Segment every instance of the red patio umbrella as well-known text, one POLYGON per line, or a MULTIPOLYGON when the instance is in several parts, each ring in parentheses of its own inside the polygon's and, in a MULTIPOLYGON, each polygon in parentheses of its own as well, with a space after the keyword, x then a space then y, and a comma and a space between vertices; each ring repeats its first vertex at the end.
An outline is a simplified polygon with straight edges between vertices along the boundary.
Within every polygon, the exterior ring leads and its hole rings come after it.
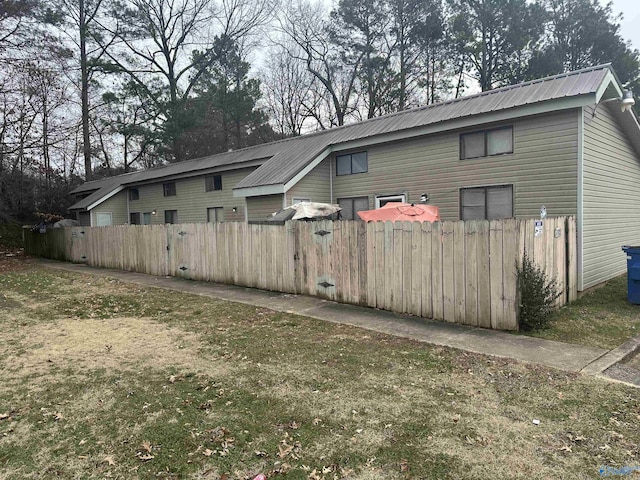
POLYGON ((388 202, 379 209, 357 212, 359 217, 365 221, 404 221, 431 222, 440 221, 439 208, 436 206, 421 204, 412 204, 400 202, 388 202))

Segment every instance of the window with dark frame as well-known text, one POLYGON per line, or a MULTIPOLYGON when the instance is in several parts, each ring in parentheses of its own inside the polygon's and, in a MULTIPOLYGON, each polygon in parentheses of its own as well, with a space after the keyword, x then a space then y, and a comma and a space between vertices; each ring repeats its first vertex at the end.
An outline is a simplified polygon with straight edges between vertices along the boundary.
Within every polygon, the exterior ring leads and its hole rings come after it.
POLYGON ((205 177, 205 191, 208 192, 222 190, 222 175, 209 175, 205 177))
POLYGON ((139 200, 139 190, 136 188, 132 188, 130 189, 129 190, 129 200, 132 201, 139 200))
POLYGON ((365 196, 361 197, 339 198, 337 200, 339 205, 342 209, 340 212, 340 218, 343 220, 360 220, 360 218, 357 214, 357 212, 362 211, 369 210, 369 198, 365 196))
POLYGON ((513 127, 510 126, 493 129, 460 134, 460 160, 486 157, 513 153, 513 127))
POLYGON ((513 185, 501 185, 495 186, 464 188, 460 189, 460 220, 493 220, 513 217, 513 185))
POLYGON ((366 173, 368 170, 368 162, 367 151, 359 152, 341 155, 336 155, 336 176, 362 173, 366 173))
POLYGON ((141 223, 141 216, 140 212, 130 212, 130 224, 133 225, 140 225, 141 223))
POLYGON ((165 210, 164 213, 164 219, 166 224, 176 224, 178 223, 178 219, 177 210, 165 210))
POLYGON ((175 196, 176 196, 176 186, 175 182, 170 182, 166 183, 163 183, 163 193, 164 197, 175 196))

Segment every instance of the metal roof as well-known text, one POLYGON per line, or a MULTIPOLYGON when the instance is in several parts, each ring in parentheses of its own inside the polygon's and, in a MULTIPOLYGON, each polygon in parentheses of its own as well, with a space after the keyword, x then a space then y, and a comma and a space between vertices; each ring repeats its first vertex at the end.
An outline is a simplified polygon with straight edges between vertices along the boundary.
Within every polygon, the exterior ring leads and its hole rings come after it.
POLYGON ((328 147, 355 140, 362 140, 393 132, 409 132, 414 129, 464 118, 562 99, 596 94, 611 69, 610 64, 598 66, 536 80, 383 116, 344 126, 234 151, 168 165, 144 171, 130 173, 86 183, 70 193, 80 193, 95 190, 91 195, 73 205, 70 209, 84 209, 122 186, 128 186, 163 178, 214 168, 235 165, 238 169, 242 163, 260 161, 261 165, 236 185, 235 189, 285 184, 298 174, 328 147))
POLYGON ((247 188, 268 185, 283 184, 289 181, 328 146, 358 139, 364 139, 382 134, 422 127, 465 117, 469 117, 542 102, 596 93, 610 69, 611 65, 608 64, 519 84, 387 115, 340 127, 299 137, 295 145, 291 144, 238 183, 235 188, 247 188))

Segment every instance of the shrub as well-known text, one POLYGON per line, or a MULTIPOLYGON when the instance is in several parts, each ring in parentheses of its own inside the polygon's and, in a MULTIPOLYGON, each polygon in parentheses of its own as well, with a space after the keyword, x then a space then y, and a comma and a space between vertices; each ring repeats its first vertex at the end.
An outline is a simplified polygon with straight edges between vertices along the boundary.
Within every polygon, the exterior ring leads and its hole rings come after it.
POLYGON ((23 246, 22 235, 22 228, 19 224, 13 223, 4 223, 0 222, 0 247, 5 248, 19 248, 23 246))
POLYGON ((531 260, 525 251, 521 266, 517 265, 517 278, 519 297, 519 322, 521 330, 538 330, 548 327, 554 303, 562 293, 558 288, 555 278, 550 280, 544 271, 531 260))

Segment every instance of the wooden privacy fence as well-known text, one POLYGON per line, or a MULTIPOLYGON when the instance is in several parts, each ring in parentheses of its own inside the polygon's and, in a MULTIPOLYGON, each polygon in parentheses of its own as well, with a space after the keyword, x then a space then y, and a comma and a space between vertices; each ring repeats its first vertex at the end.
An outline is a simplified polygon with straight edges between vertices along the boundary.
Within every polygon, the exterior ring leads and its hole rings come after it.
POLYGON ((224 283, 290 293, 313 295, 341 302, 366 306, 464 324, 497 329, 518 329, 518 297, 516 277, 516 264, 525 252, 553 278, 564 293, 558 300, 558 306, 577 298, 576 225, 574 217, 545 218, 541 231, 534 219, 429 223, 340 221, 288 222, 283 226, 257 225, 237 223, 93 227, 78 227, 50 230, 45 234, 25 231, 26 253, 96 266, 224 283))

